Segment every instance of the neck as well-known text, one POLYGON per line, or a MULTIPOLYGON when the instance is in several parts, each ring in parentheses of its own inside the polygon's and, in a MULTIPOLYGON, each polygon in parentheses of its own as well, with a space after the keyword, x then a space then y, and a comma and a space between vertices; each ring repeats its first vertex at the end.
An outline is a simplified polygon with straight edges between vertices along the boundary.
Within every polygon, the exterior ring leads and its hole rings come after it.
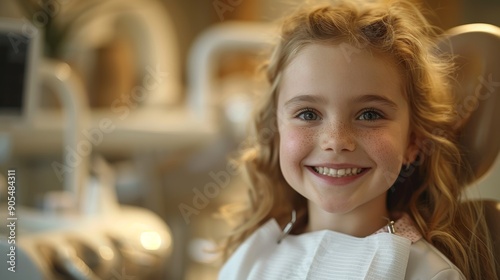
POLYGON ((308 207, 309 213, 309 223, 306 230, 307 232, 327 229, 357 237, 365 237, 372 234, 384 226, 388 223, 389 214, 386 208, 386 195, 381 196, 381 197, 359 206, 355 210, 339 213, 331 213, 324 210, 317 205, 309 201, 308 207))

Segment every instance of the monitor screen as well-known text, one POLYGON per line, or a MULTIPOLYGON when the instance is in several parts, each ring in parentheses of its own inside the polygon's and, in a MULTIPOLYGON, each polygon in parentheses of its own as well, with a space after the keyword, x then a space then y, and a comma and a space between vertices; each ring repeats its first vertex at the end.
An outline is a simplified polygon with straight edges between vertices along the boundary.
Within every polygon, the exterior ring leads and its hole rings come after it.
POLYGON ((5 32, 0 34, 0 110, 6 112, 21 116, 24 100, 24 93, 26 89, 25 84, 27 63, 28 39, 26 36, 19 35, 26 43, 17 44, 14 40, 12 33, 5 32))
POLYGON ((27 20, 19 20, 4 18, 0 18, 0 121, 6 117, 10 119, 25 119, 33 110, 35 94, 33 92, 36 88, 38 60, 41 52, 39 40, 40 35, 37 29, 27 20))

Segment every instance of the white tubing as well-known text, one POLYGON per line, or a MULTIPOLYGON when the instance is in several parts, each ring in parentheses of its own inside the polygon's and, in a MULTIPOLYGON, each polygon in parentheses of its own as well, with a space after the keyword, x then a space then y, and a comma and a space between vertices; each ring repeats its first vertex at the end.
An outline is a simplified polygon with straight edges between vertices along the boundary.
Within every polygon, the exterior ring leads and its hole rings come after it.
POLYGON ((200 119, 207 119, 210 115, 209 108, 213 105, 211 98, 213 88, 214 74, 217 68, 217 62, 220 57, 226 51, 251 50, 258 51, 270 46, 273 41, 276 37, 275 26, 264 23, 250 23, 233 22, 220 24, 210 28, 201 34, 194 43, 188 57, 188 80, 189 90, 187 98, 189 107, 197 114, 200 119))
POLYGON ((83 133, 85 129, 88 129, 90 121, 90 111, 88 105, 88 101, 82 85, 72 73, 70 66, 66 63, 51 61, 44 61, 41 66, 41 80, 56 93, 62 105, 63 113, 63 120, 66 126, 63 130, 63 161, 65 168, 63 185, 65 190, 72 196, 78 210, 81 203, 82 194, 87 181, 88 163, 92 148, 92 144, 87 142, 83 133), (75 154, 77 155, 77 160, 71 160, 75 154), (73 152, 73 155, 68 154, 73 152))

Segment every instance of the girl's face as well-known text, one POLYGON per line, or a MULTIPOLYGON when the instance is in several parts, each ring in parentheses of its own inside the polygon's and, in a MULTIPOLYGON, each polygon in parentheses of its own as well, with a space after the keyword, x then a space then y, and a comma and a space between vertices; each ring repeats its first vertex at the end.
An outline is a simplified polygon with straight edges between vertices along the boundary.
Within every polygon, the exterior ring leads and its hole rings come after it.
POLYGON ((362 209, 373 211, 374 207, 385 210, 386 192, 395 181, 403 164, 414 159, 416 149, 409 142, 409 112, 408 105, 403 95, 403 85, 397 68, 391 60, 381 55, 341 44, 337 45, 311 44, 301 50, 284 71, 278 99, 278 121, 280 140, 280 167, 287 182, 298 192, 309 200, 309 204, 331 213, 346 213, 362 209))

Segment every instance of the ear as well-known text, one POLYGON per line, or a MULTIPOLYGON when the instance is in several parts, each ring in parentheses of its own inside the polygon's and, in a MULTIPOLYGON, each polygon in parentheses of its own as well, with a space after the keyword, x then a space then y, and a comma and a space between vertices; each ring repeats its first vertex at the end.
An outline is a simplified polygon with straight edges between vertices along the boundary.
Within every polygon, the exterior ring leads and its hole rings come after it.
POLYGON ((413 163, 416 159, 419 153, 419 145, 416 143, 419 143, 419 140, 417 136, 413 133, 411 133, 410 138, 410 139, 404 158, 404 164, 406 164, 413 163))

